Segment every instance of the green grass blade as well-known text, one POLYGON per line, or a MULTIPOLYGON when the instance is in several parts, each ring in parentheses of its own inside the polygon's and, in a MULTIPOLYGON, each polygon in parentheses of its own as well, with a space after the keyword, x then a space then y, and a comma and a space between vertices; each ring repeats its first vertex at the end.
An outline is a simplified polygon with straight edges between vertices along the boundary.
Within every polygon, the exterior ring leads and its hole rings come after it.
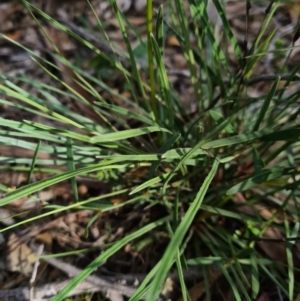
POLYGON ((237 60, 240 66, 242 66, 242 54, 240 50, 240 48, 234 34, 233 33, 231 29, 231 27, 226 16, 226 13, 219 0, 212 0, 215 6, 222 21, 223 25, 223 29, 228 37, 233 47, 234 52, 237 60))
MULTIPOLYGON (((175 148, 177 149, 172 149, 163 154, 162 155, 162 159, 164 159, 168 161, 172 161, 175 159, 180 159, 192 151, 192 148, 175 148)), ((200 149, 196 149, 190 156, 189 158, 192 158, 201 155, 201 156, 206 155, 207 155, 207 152, 200 149)))
POLYGON ((144 182, 144 183, 140 185, 134 189, 130 192, 130 195, 132 195, 142 190, 152 186, 161 182, 166 179, 169 175, 169 173, 164 173, 166 174, 161 175, 144 182))
MULTIPOLYGON (((69 138, 68 137, 66 142, 67 156, 67 163, 68 171, 72 172, 76 170, 74 161, 73 146, 72 140, 69 138)), ((70 178, 71 185, 75 201, 76 202, 78 202, 79 198, 78 197, 78 192, 77 185, 75 177, 71 177, 73 178, 70 178)))
MULTIPOLYGON (((181 135, 179 134, 175 134, 169 138, 161 147, 158 151, 158 153, 162 153, 163 154, 161 158, 161 159, 168 160, 168 153, 170 148, 173 144, 177 142, 181 135)), ((149 170, 149 178, 153 178, 156 170, 160 163, 160 160, 157 161, 152 163, 152 164, 149 170)))
POLYGON ((163 5, 160 5, 157 15, 156 25, 155 32, 155 39, 157 43, 158 49, 159 47, 160 58, 164 59, 163 58, 164 54, 164 39, 163 14, 163 5))
POLYGON ((178 249, 177 252, 175 256, 176 263, 178 274, 180 284, 181 288, 182 297, 183 301, 188 301, 188 290, 185 283, 184 278, 183 268, 181 263, 180 252, 178 249))
POLYGON ((140 112, 142 111, 140 107, 139 109, 139 113, 136 113, 129 110, 125 108, 118 106, 110 104, 106 104, 98 102, 95 103, 95 104, 101 107, 105 108, 114 113, 136 120, 149 125, 153 126, 154 124, 153 120, 143 114, 147 114, 144 112, 140 112))
POLYGON ((222 265, 220 265, 220 267, 222 271, 223 274, 227 280, 230 285, 231 288, 234 295, 236 301, 242 301, 240 294, 236 285, 232 278, 225 267, 222 265))
POLYGON ((250 257, 251 265, 251 278, 252 286, 251 284, 252 290, 252 300, 255 300, 257 297, 260 290, 259 272, 258 266, 257 263, 257 259, 253 252, 250 257))
POLYGON ((114 163, 118 162, 118 160, 109 160, 97 164, 86 166, 88 167, 81 168, 74 171, 67 172, 63 174, 48 178, 35 183, 24 186, 16 190, 9 193, 3 198, 0 201, 0 206, 4 206, 14 200, 28 195, 38 191, 55 184, 65 180, 69 179, 78 175, 84 174, 100 170, 114 163))
POLYGON ((219 164, 217 160, 215 160, 210 171, 208 175, 204 181, 195 199, 186 213, 182 221, 179 225, 174 234, 161 260, 161 265, 160 270, 153 280, 153 285, 147 296, 146 300, 149 301, 156 300, 164 280, 170 268, 175 256, 177 251, 181 244, 183 239, 200 207, 209 186, 217 171, 219 164))
MULTIPOLYGON (((229 70, 229 66, 228 66, 226 57, 223 52, 217 40, 216 39, 214 34, 210 25, 209 19, 206 12, 206 8, 205 3, 199 0, 189 0, 191 10, 192 10, 196 18, 198 18, 200 22, 202 25, 205 36, 207 37, 211 44, 211 45, 214 57, 215 56, 216 60, 218 60, 219 64, 223 66, 226 72, 226 74, 229 79, 231 78, 231 74, 229 70)), ((219 69, 218 74, 219 78, 222 79, 222 75, 219 69)), ((214 67, 219 68, 218 64, 214 67)), ((222 80, 218 82, 220 83, 224 82, 222 80)))
MULTIPOLYGON (((142 84, 142 80, 139 73, 137 66, 137 64, 127 33, 123 22, 123 18, 120 10, 119 9, 115 0, 110 0, 110 2, 113 8, 120 27, 121 32, 128 51, 132 69, 133 69, 133 73, 135 78, 141 94, 144 100, 146 100, 146 94, 144 88, 142 84)), ((127 81, 130 86, 131 86, 131 90, 134 96, 136 94, 133 86, 132 85, 131 81, 127 81)))
POLYGON ((238 192, 247 190, 260 184, 269 181, 279 178, 286 175, 291 175, 295 172, 295 168, 280 168, 276 167, 274 168, 270 168, 266 170, 264 170, 259 174, 253 176, 235 185, 229 189, 226 193, 228 195, 234 194, 238 192))
MULTIPOLYGON (((39 104, 33 100, 32 101, 32 97, 30 94, 14 85, 13 88, 15 88, 17 92, 14 91, 3 85, 0 85, 0 91, 1 91, 6 95, 10 96, 14 98, 24 102, 29 105, 36 108, 50 116, 51 116, 67 123, 81 129, 83 128, 83 126, 71 120, 60 114, 53 112, 46 107, 39 104)), ((11 86, 13 84, 10 82, 6 82, 7 86, 11 86)))
POLYGON ((276 1, 278 2, 273 6, 271 10, 264 21, 257 37, 249 52, 249 55, 252 55, 254 51, 258 48, 259 48, 259 45, 262 39, 263 38, 267 28, 269 25, 273 16, 277 9, 280 3, 280 1, 276 1))
POLYGON ((155 126, 151 126, 147 127, 121 131, 114 133, 105 134, 100 136, 96 136, 92 137, 89 139, 90 143, 94 144, 99 143, 111 142, 128 139, 128 138, 132 138, 151 133, 156 132, 166 132, 171 133, 170 131, 164 128, 159 127, 155 126))
POLYGON ((188 66, 191 76, 191 82, 194 89, 194 92, 196 96, 196 98, 200 100, 202 91, 200 83, 198 79, 198 78, 194 53, 191 43, 190 38, 190 32, 188 24, 187 16, 184 7, 183 2, 180 0, 176 0, 174 1, 176 8, 176 12, 175 16, 177 19, 180 26, 181 34, 183 35, 182 42, 182 49, 184 53, 184 56, 188 64, 188 66))
MULTIPOLYGON (((54 210, 48 211, 21 221, 6 227, 7 228, 0 229, 0 233, 5 232, 11 229, 21 226, 30 222, 63 212, 69 210, 73 210, 86 209, 88 204, 101 200, 116 196, 116 195, 120 195, 123 193, 128 193, 128 189, 124 189, 117 192, 113 192, 108 194, 103 195, 76 203, 66 206, 56 206, 46 205, 43 207, 47 210, 48 209, 53 209, 54 207, 54 210)), ((92 208, 96 211, 100 211, 105 212, 113 210, 114 210, 121 205, 115 205, 111 203, 110 204, 104 203, 100 204, 98 202, 96 208, 92 208)), ((88 209, 92 209, 89 206, 88 209)), ((122 203, 121 206, 123 206, 122 203)))
POLYGON ((161 98, 165 101, 166 105, 166 114, 167 118, 165 118, 164 123, 171 129, 173 128, 174 122, 174 107, 172 103, 172 100, 170 92, 170 87, 168 78, 167 74, 160 51, 160 49, 153 35, 152 34, 150 35, 155 57, 157 64, 158 73, 158 77, 160 85, 161 93, 161 98))
POLYGON ((39 150, 41 145, 41 141, 38 142, 38 143, 32 159, 32 164, 30 164, 30 170, 28 179, 28 183, 29 185, 32 181, 32 177, 33 173, 36 163, 39 150))
MULTIPOLYGON (((210 110, 209 113, 210 115, 217 124, 220 124, 226 120, 217 112, 213 110, 210 110)), ((237 134, 232 125, 230 124, 228 124, 225 128, 224 130, 229 134, 231 135, 233 134, 237 134)))
POLYGON ((245 78, 249 78, 250 77, 255 66, 259 61, 265 54, 265 51, 268 46, 269 46, 270 42, 274 36, 276 32, 276 29, 274 29, 269 35, 259 48, 257 50, 257 56, 251 56, 249 60, 246 62, 245 71, 245 78))
POLYGON ((257 139, 263 141, 280 141, 293 140, 297 141, 300 134, 300 127, 296 126, 297 127, 293 127, 286 129, 277 131, 269 129, 265 129, 251 133, 237 135, 226 138, 222 138, 214 141, 208 142, 201 146, 202 149, 209 149, 218 148, 226 146, 239 144, 251 142, 257 139))
POLYGON ((270 90, 267 96, 264 101, 263 105, 262 105, 257 119, 253 127, 252 131, 258 131, 260 126, 260 125, 264 119, 271 102, 277 90, 278 85, 280 80, 280 76, 279 75, 276 81, 275 81, 270 90))
POLYGON ((103 253, 86 267, 83 271, 71 280, 69 284, 60 291, 51 301, 60 301, 72 290, 95 270, 110 257, 119 250, 127 244, 133 240, 145 234, 168 221, 169 218, 163 218, 163 219, 150 223, 147 225, 131 234, 129 234, 118 242, 114 243, 114 245, 103 253))

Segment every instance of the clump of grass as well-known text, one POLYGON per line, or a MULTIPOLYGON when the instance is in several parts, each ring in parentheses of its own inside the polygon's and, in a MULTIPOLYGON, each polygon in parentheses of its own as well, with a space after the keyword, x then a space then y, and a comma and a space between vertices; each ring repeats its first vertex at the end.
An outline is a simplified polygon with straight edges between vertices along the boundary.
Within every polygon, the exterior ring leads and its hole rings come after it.
MULTIPOLYGON (((103 212, 113 211, 117 205, 101 205, 100 201, 126 194, 128 199, 118 207, 162 208, 163 215, 156 219, 146 219, 143 225, 112 244, 52 300, 61 300, 75 286, 109 258, 130 242, 139 241, 146 249, 153 241, 144 244, 146 236, 162 230, 169 238, 164 252, 130 300, 139 300, 145 294, 148 301, 156 300, 171 267, 177 267, 184 301, 189 299, 183 271, 191 265, 211 266, 218 269, 228 282, 236 300, 252 300, 258 297, 262 280, 268 279, 278 287, 281 292, 290 299, 300 290, 294 279, 293 240, 283 246, 287 259, 284 263, 270 257, 259 245, 258 241, 269 229, 276 228, 285 237, 296 237, 299 231, 298 212, 297 163, 299 127, 295 122, 295 103, 299 96, 299 92, 290 95, 284 92, 298 70, 297 66, 285 79, 287 84, 282 87, 280 74, 276 75, 269 90, 258 97, 250 97, 247 90, 255 68, 267 53, 276 31, 266 31, 277 8, 277 3, 270 7, 253 44, 246 53, 242 51, 231 29, 221 2, 213 1, 222 23, 223 38, 217 38, 203 1, 190 0, 188 9, 195 29, 193 33, 195 41, 191 41, 190 22, 183 1, 177 0, 159 8, 154 14, 155 24, 154 31, 148 23, 146 41, 137 36, 141 47, 147 51, 148 63, 141 63, 127 36, 138 34, 119 9, 115 1, 110 1, 128 51, 122 57, 118 56, 100 20, 99 26, 105 34, 107 46, 111 47, 111 56, 105 53, 52 18, 22 0, 29 10, 45 18, 63 31, 69 33, 96 54, 94 63, 101 62, 102 72, 116 71, 122 76, 130 97, 120 94, 102 80, 66 60, 58 51, 55 56, 58 61, 73 71, 80 86, 95 99, 91 104, 65 82, 60 82, 66 90, 60 90, 38 81, 30 83, 40 92, 34 96, 13 83, 15 79, 1 74, 0 92, 15 101, 1 99, 1 103, 41 116, 64 126, 57 127, 24 120, 18 122, 1 118, 0 125, 9 129, 2 133, 2 144, 35 150, 35 158, 4 158, 8 163, 27 164, 29 173, 38 170, 46 172, 49 165, 67 166, 67 171, 51 170, 52 177, 27 185, 7 194, 0 202, 1 206, 65 180, 71 180, 75 203, 65 206, 46 204, 39 215, 7 227, 3 231, 59 212, 89 208, 95 208, 95 217, 88 226, 103 212), (173 34, 178 41, 189 72, 196 110, 192 115, 181 101, 179 93, 170 83, 168 71, 164 63, 166 35, 173 34), (75 177, 81 175, 97 177, 101 173, 112 186, 112 193, 84 200, 79 200, 75 177), (102 120, 99 124, 64 105, 58 98, 65 96, 85 104, 102 120), (101 87, 102 91, 120 100, 123 106, 101 96, 95 87, 101 87), (234 73, 225 45, 232 47, 236 65, 234 73), (272 208, 271 215, 267 218, 259 211, 263 207, 272 208), (53 159, 38 159, 38 152, 49 154, 53 159), (48 143, 28 142, 27 138, 42 139, 48 143), (134 170, 133 175, 124 182, 124 174, 134 170), (124 69, 124 58, 129 67, 124 69), (149 80, 142 79, 149 75, 149 80)), ((41 68, 56 80, 61 81, 49 69, 50 62, 26 49, 41 68)), ((147 22, 152 19, 151 0, 148 0, 147 22)), ((25 77, 17 77, 21 83, 29 80, 25 77)), ((206 285, 206 295, 211 296, 210 287, 206 285)), ((204 269, 204 279, 209 280, 208 272, 204 269)))

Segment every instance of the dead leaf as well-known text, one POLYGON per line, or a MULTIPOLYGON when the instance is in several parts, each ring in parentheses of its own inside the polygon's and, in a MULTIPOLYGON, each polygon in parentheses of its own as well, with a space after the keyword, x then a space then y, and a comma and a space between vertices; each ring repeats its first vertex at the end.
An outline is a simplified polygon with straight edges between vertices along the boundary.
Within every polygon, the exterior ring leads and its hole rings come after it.
POLYGON ((10 33, 6 33, 5 36, 10 39, 13 40, 18 41, 20 38, 20 33, 18 32, 12 32, 10 33))
POLYGON ((7 255, 6 262, 6 266, 9 271, 15 272, 19 272, 25 275, 32 273, 33 265, 36 260, 36 257, 34 252, 24 243, 19 244, 17 247, 13 248, 13 244, 18 243, 18 238, 16 234, 12 233, 9 238, 8 241, 8 246, 12 251, 7 255))
POLYGON ((171 36, 167 38, 166 43, 167 46, 175 46, 179 47, 180 45, 179 41, 178 40, 175 36, 171 36))
MULTIPOLYGON (((280 243, 276 243, 276 247, 270 247, 270 242, 264 241, 263 241, 256 242, 269 258, 276 261, 285 263, 286 261, 286 255, 285 244, 280 243)), ((279 230, 277 228, 271 227, 264 232, 263 238, 268 239, 282 239, 283 237, 279 230)))

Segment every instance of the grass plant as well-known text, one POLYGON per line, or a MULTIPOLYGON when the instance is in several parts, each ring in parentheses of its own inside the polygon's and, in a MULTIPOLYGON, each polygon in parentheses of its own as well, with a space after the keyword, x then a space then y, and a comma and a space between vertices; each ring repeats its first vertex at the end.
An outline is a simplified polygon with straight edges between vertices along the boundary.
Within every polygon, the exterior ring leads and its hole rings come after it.
MULTIPOLYGON (((223 28, 222 36, 218 37, 207 13, 207 2, 198 0, 189 0, 188 4, 181 0, 168 1, 157 10, 152 10, 152 0, 147 0, 147 40, 139 36, 140 46, 146 51, 142 64, 128 37, 137 33, 113 0, 109 1, 119 25, 127 51, 120 56, 109 39, 109 34, 99 18, 99 27, 111 52, 106 53, 59 22, 33 6, 27 1, 21 0, 38 22, 43 18, 63 32, 67 33, 87 48, 102 67, 101 72, 117 72, 122 75, 129 97, 115 90, 102 79, 69 61, 57 49, 54 55, 56 60, 74 72, 78 84, 95 100, 91 103, 57 76, 58 66, 3 34, 2 37, 27 51, 38 66, 61 85, 62 89, 22 76, 0 75, 0 104, 39 116, 62 125, 58 127, 28 120, 14 121, 0 117, 1 133, 1 145, 15 146, 34 151, 34 158, 0 157, 2 164, 10 164, 14 170, 26 170, 31 175, 38 171, 51 174, 49 178, 23 186, 12 191, 7 187, 0 187, 7 194, 0 201, 0 206, 4 206, 21 197, 26 197, 62 181, 70 179, 75 202, 65 207, 45 202, 40 214, 1 229, 5 232, 35 220, 62 212, 94 208, 96 219, 103 213, 123 207, 144 209, 158 206, 165 213, 162 218, 144 220, 144 224, 110 245, 60 292, 51 300, 58 301, 109 258, 132 241, 148 247, 147 236, 155 237, 156 231, 163 232, 168 239, 164 252, 129 301, 140 300, 144 294, 147 301, 156 300, 170 270, 177 268, 184 300, 191 300, 184 279, 184 271, 194 264, 203 269, 207 301, 211 295, 208 268, 218 269, 226 280, 236 300, 255 300, 262 290, 261 283, 267 279, 290 301, 299 293, 299 285, 295 278, 297 267, 293 249, 297 239, 287 239, 299 236, 299 212, 298 165, 300 128, 295 119, 299 111, 297 103, 300 92, 288 93, 288 84, 282 85, 281 74, 277 75, 267 92, 256 97, 250 96, 248 83, 256 67, 268 53, 269 46, 273 42, 276 30, 266 31, 280 3, 275 0, 262 23, 253 45, 245 56, 227 20, 223 2, 213 0, 223 28), (182 103, 180 94, 170 81, 169 71, 165 64, 165 51, 167 34, 176 37, 190 75, 190 82, 196 111, 191 115, 187 106, 182 103), (110 182, 112 192, 83 200, 78 195, 75 177, 81 175, 97 178, 101 174, 105 175, 105 181, 110 182), (272 227, 280 231, 279 242, 266 242, 271 250, 278 243, 285 251, 286 261, 274 258, 260 246, 260 240, 272 227), (99 124, 64 104, 59 98, 67 98, 86 104, 104 121, 99 124), (124 182, 124 174, 138 169, 146 169, 146 176, 139 176, 138 172, 130 179, 124 182), (29 83, 39 92, 34 95, 15 83, 29 83), (110 199, 127 194, 127 200, 115 206, 110 199), (234 71, 225 45, 232 48, 236 66, 234 71), (48 159, 38 158, 39 152, 50 155, 48 159), (119 99, 123 106, 102 95, 119 99), (190 21, 196 25, 191 33, 190 21), (53 167, 66 166, 65 170, 53 167)), ((291 84, 299 67, 295 67, 286 81, 291 84)))

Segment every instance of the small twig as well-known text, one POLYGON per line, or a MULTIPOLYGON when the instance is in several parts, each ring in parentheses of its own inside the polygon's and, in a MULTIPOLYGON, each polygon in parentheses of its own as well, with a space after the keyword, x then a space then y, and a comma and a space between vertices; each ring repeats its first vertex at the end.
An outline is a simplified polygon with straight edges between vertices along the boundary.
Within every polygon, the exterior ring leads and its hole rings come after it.
MULTIPOLYGON (((44 285, 33 288, 33 299, 30 301, 45 301, 49 300, 55 296, 60 291, 72 280, 70 278, 69 280, 61 281, 53 283, 49 283, 44 285)), ((30 297, 30 291, 28 287, 19 287, 21 288, 9 289, 4 289, 0 290, 0 301, 28 301, 30 297)), ((69 292, 68 296, 73 296, 88 292, 89 293, 98 292, 102 291, 100 287, 96 285, 92 284, 87 281, 83 281, 77 285, 71 292, 69 292)))
MULTIPOLYGON (((38 269, 40 262, 38 258, 35 262, 32 273, 32 276, 30 280, 30 285, 29 289, 30 301, 31 301, 35 298, 33 296, 33 292, 34 282, 35 282, 38 269)), ((37 251, 37 256, 38 256, 42 255, 44 248, 44 244, 40 244, 37 251)))
MULTIPOLYGON (((33 289, 33 299, 30 301, 47 301, 51 299, 59 293, 72 279, 61 281, 53 283, 49 283, 44 285, 38 286, 33 289)), ((0 290, 0 301, 28 301, 30 296, 28 287, 21 287, 13 289, 4 289, 0 290)), ((77 285, 67 296, 74 296, 79 295, 85 293, 90 293, 103 292, 103 288, 98 285, 93 284, 86 280, 84 280, 77 285)), ((197 269, 193 269, 185 275, 185 279, 190 280, 198 280, 202 274, 201 269, 195 268, 197 269)), ((170 275, 170 279, 178 279, 178 273, 174 273, 170 275)), ((157 300, 165 300, 160 298, 157 300)))
MULTIPOLYGON (((89 275, 85 280, 90 283, 99 287, 99 288, 103 293, 107 295, 116 294, 123 295, 127 297, 131 297, 137 289, 135 287, 131 287, 117 283, 112 283, 104 279, 94 275, 89 275)), ((44 258, 41 260, 43 260, 54 267, 65 273, 70 277, 74 277, 78 275, 78 274, 82 272, 82 270, 72 265, 58 259, 54 258, 44 258)), ((32 250, 36 252, 37 248, 35 246, 31 246, 32 250)))

